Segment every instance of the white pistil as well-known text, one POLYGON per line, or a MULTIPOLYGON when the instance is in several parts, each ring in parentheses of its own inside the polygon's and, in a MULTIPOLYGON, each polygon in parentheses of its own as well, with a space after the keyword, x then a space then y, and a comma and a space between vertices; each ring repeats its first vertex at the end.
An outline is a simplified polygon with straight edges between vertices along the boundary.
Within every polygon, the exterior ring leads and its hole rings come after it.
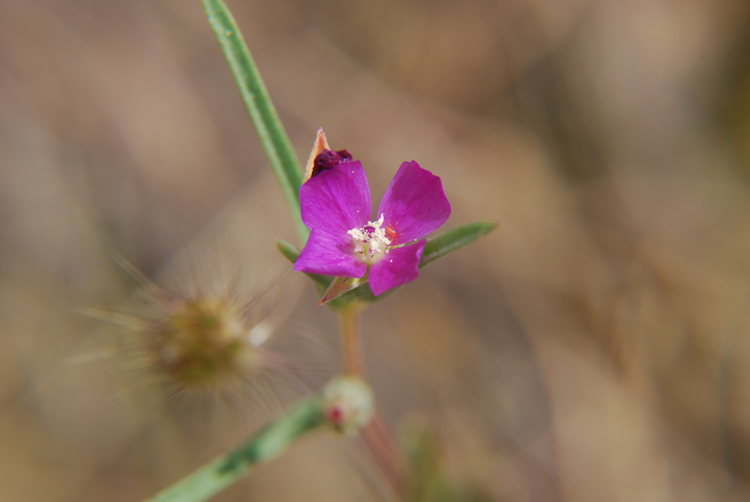
POLYGON ((384 215, 381 213, 379 220, 368 222, 364 227, 351 229, 347 232, 353 239, 355 247, 354 250, 361 254, 367 253, 366 259, 370 260, 383 252, 387 253, 391 240, 386 236, 385 229, 381 228, 384 222, 384 215))

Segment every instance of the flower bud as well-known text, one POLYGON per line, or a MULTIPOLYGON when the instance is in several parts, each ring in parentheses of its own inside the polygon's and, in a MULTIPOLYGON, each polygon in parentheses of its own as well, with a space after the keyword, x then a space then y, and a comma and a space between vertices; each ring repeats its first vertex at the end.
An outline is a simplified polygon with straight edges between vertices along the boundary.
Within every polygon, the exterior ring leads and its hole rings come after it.
POLYGON ((374 414, 374 397, 370 388, 361 378, 353 376, 341 376, 328 383, 323 392, 324 407, 327 420, 338 431, 348 435, 356 435, 369 423, 374 414))

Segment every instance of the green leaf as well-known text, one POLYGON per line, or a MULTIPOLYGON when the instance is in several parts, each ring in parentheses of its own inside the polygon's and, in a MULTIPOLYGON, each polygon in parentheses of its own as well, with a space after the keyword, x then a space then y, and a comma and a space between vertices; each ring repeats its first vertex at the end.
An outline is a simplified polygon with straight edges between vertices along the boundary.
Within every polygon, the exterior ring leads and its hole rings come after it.
POLYGON ((430 263, 464 246, 473 242, 486 235, 497 228, 498 224, 487 222, 475 222, 466 224, 427 240, 423 254, 419 266, 421 268, 430 263))
POLYGON ((283 256, 294 265, 300 254, 300 251, 293 245, 287 241, 283 239, 277 239, 277 247, 283 256))
POLYGON ((212 461, 145 502, 203 502, 218 493, 248 473, 255 465, 272 459, 285 451, 306 433, 326 424, 325 413, 318 397, 301 400, 285 415, 267 425, 237 449, 212 461))
POLYGON ((202 0, 210 24, 226 58, 243 100, 290 209, 300 240, 304 244, 310 232, 302 221, 300 213, 299 192, 302 181, 301 168, 290 141, 281 122, 257 68, 239 29, 231 13, 222 0, 202 0))

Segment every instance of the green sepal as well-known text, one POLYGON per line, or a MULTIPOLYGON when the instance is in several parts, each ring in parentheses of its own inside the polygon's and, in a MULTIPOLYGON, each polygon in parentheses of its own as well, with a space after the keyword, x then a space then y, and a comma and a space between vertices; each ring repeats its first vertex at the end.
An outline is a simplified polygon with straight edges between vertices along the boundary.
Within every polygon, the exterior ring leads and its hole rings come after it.
POLYGON ((319 306, 324 305, 342 296, 348 292, 361 286, 368 282, 368 277, 359 278, 343 277, 337 277, 331 282, 320 301, 316 304, 319 306))
POLYGON ((280 120, 256 65, 237 25, 231 13, 222 0, 201 0, 207 15, 209 23, 220 45, 254 126, 290 209, 300 240, 304 244, 310 232, 302 221, 300 212, 299 191, 302 181, 302 170, 287 134, 280 120))

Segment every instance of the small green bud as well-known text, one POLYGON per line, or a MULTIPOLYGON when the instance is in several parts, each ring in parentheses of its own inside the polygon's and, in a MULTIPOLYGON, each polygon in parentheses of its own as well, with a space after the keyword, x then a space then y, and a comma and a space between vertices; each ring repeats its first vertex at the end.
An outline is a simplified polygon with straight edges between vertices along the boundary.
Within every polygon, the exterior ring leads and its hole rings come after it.
POLYGON ((328 383, 323 392, 324 407, 327 419, 332 426, 338 431, 348 435, 356 435, 369 423, 374 414, 374 397, 370 388, 361 378, 353 376, 340 376, 328 383))

